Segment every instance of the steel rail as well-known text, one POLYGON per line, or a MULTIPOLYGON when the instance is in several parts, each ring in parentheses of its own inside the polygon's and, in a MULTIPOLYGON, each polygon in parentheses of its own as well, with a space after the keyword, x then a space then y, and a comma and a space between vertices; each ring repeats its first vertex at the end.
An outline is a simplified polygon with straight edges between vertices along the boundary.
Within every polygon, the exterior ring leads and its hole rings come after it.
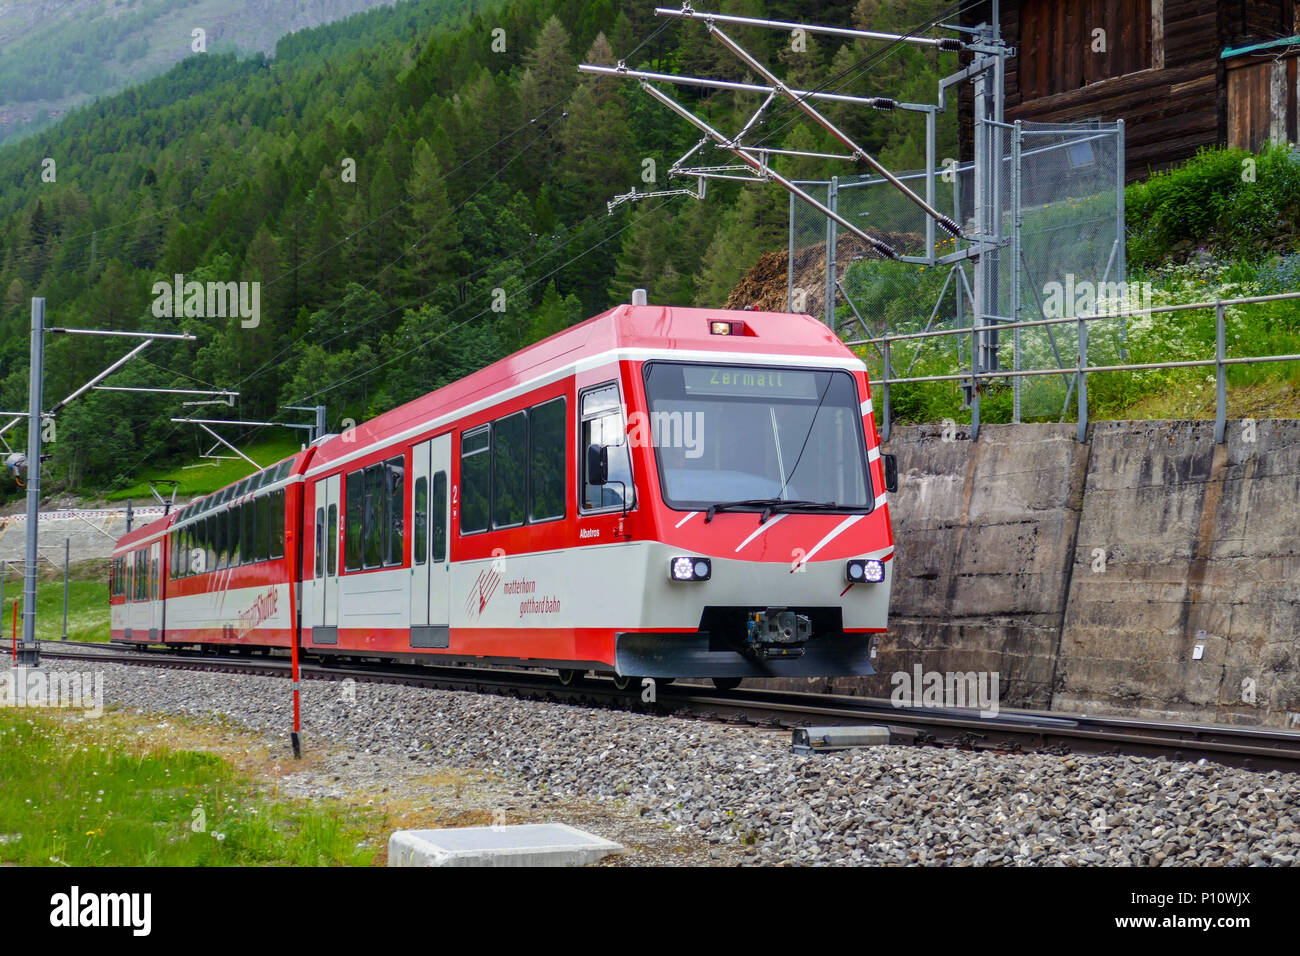
MULTIPOLYGON (((654 703, 642 703, 639 685, 620 692, 609 679, 591 678, 575 685, 560 685, 551 674, 539 670, 417 664, 404 666, 374 660, 302 663, 301 679, 332 681, 353 680, 591 705, 782 729, 834 722, 849 724, 886 724, 896 741, 976 750, 1119 754, 1185 760, 1203 759, 1254 770, 1300 772, 1300 733, 1272 728, 1250 728, 1005 709, 986 719, 973 710, 897 707, 888 701, 832 694, 745 689, 723 692, 690 684, 658 685, 654 703)), ((290 660, 275 653, 253 656, 77 642, 43 646, 43 654, 53 657, 258 676, 286 677, 290 660)))

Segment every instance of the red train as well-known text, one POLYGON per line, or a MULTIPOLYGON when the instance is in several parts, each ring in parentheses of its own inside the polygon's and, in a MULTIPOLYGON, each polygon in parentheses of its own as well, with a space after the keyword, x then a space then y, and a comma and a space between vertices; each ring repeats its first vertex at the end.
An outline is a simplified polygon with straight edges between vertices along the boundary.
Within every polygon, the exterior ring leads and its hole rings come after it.
POLYGON ((448 661, 493 661, 556 669, 566 682, 590 670, 614 674, 620 685, 633 677, 709 677, 728 687, 747 677, 871 674, 870 636, 886 629, 893 550, 885 477, 864 365, 823 325, 807 315, 623 305, 518 352, 474 374, 349 430, 123 536, 115 548, 111 579, 112 640, 138 643, 298 647, 303 654, 448 661))

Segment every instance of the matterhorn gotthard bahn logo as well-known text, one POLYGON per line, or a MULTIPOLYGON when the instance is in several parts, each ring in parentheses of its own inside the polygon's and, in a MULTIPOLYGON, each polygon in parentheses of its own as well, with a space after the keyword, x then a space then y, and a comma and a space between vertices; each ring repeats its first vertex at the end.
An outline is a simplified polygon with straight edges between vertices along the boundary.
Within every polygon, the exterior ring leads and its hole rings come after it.
POLYGON ((559 613, 562 606, 561 598, 552 594, 537 596, 538 586, 535 580, 528 578, 504 579, 502 563, 499 559, 480 572, 466 596, 465 609, 467 617, 472 621, 476 621, 482 617, 499 591, 509 596, 506 600, 519 599, 518 614, 520 618, 532 615, 550 615, 559 613))
POLYGON ((465 610, 468 617, 472 620, 477 620, 483 613, 500 586, 502 577, 498 561, 481 571, 466 598, 465 610))

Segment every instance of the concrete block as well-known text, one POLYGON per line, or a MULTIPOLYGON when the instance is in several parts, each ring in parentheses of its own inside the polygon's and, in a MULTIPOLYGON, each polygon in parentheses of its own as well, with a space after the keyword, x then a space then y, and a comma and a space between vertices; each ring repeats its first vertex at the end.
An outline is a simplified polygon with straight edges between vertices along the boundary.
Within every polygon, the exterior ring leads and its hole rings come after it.
POLYGON ((583 865, 597 862, 605 857, 626 852, 621 845, 565 824, 526 824, 519 825, 397 831, 390 838, 388 850, 388 866, 469 867, 553 867, 583 865))

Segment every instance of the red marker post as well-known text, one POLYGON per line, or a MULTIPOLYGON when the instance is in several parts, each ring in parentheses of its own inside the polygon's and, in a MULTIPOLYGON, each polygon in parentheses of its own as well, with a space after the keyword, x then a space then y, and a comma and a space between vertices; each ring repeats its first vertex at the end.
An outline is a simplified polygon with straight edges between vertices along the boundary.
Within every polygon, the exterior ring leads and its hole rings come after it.
POLYGON ((15 598, 13 604, 12 650, 12 658, 15 666, 17 662, 17 640, 16 636, 17 626, 18 602, 15 598))
POLYGON ((301 758, 300 709, 299 630, 296 602, 296 592, 302 577, 299 545, 300 537, 296 532, 297 523, 287 536, 286 565, 290 571, 289 600, 291 643, 291 673, 293 708, 293 729, 291 733, 291 745, 294 758, 301 758))

